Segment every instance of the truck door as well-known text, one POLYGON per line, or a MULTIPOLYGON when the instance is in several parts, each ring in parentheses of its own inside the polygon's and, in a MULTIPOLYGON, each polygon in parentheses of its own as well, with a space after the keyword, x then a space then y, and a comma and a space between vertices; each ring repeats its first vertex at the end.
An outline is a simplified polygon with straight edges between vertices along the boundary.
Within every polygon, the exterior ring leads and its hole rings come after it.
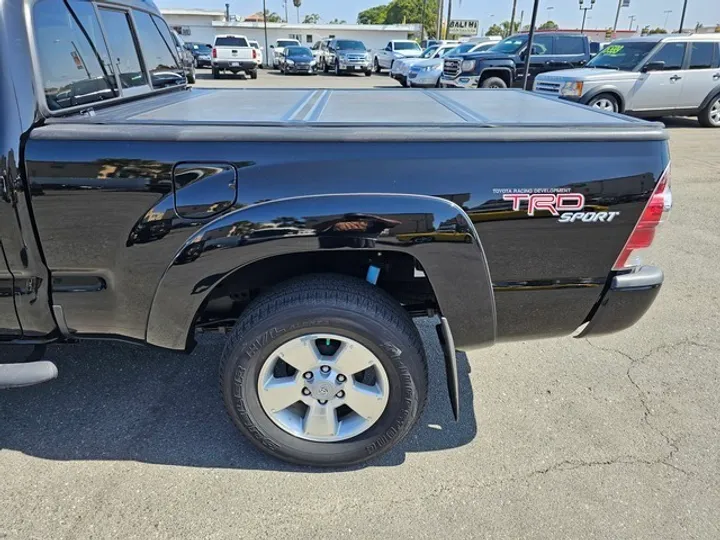
POLYGON ((553 56, 551 57, 549 67, 556 70, 576 68, 582 67, 587 61, 589 57, 589 51, 586 51, 586 42, 584 36, 566 35, 557 35, 555 39, 553 56))
MULTIPOLYGON (((550 67, 550 62, 553 56, 553 35, 536 34, 533 40, 533 51, 530 59, 529 80, 528 84, 531 89, 535 77, 539 74, 556 69, 550 67)), ((522 84, 524 69, 524 54, 522 54, 518 66, 517 75, 519 84, 522 84)))
POLYGON ((679 103, 683 86, 683 66, 687 44, 683 42, 668 42, 645 63, 651 70, 643 68, 643 72, 634 87, 627 108, 634 111, 653 110, 671 110, 677 108, 679 103))
POLYGON ((682 71, 683 81, 680 100, 678 104, 680 108, 696 109, 700 106, 711 91, 720 85, 720 43, 708 41, 690 42, 691 51, 688 68, 682 71))

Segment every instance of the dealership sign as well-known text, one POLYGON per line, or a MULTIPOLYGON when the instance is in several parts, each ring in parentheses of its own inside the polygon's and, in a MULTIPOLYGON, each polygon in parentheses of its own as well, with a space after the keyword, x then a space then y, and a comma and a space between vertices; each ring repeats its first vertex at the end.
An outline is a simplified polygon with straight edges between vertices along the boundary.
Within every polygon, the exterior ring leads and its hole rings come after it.
POLYGON ((450 21, 449 30, 449 34, 460 36, 474 36, 478 34, 479 24, 478 20, 455 19, 450 21))

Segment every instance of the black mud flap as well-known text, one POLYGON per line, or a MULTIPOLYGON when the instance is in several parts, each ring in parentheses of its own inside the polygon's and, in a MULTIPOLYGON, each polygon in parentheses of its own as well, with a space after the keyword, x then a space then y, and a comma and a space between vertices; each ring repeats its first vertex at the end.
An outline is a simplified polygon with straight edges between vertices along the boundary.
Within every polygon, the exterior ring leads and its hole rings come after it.
POLYGON ((455 346, 452 334, 446 317, 440 317, 440 322, 436 327, 437 334, 443 350, 445 362, 448 393, 454 417, 457 422, 459 418, 459 381, 458 370, 455 346))

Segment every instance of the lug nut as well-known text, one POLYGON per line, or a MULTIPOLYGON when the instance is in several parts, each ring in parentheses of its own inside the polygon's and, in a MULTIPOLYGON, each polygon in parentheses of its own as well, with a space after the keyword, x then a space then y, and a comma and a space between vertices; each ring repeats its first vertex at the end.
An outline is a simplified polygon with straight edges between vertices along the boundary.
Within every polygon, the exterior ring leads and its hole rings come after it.
POLYGON ((322 373, 326 374, 330 372, 330 367, 326 365, 322 365, 320 369, 322 373))
POLYGON ((311 394, 311 391, 307 388, 303 388, 302 390, 302 394, 306 396, 311 394))
POLYGON ((340 398, 344 398, 345 396, 345 392, 343 391, 341 391, 336 394, 336 397, 340 398))
POLYGON ((308 371, 303 374, 303 378, 308 380, 313 378, 313 376, 312 372, 308 371))
POLYGON ((343 383, 347 380, 345 376, 341 374, 337 376, 337 382, 339 383, 343 383))
POLYGON ((327 400, 319 400, 319 402, 318 400, 319 404, 323 405, 327 404, 327 400))

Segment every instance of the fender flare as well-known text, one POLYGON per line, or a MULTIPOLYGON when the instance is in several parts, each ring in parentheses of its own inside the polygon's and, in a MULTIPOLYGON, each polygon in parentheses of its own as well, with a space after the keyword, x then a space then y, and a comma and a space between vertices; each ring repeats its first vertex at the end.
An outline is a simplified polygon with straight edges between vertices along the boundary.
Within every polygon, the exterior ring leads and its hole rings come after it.
POLYGON ((698 110, 701 111, 705 109, 712 101, 720 96, 720 84, 719 84, 711 90, 703 101, 698 110))
POLYGON ((423 195, 369 194, 308 196, 282 199, 245 207, 222 216, 209 223, 190 237, 178 252, 166 270, 157 287, 148 319, 146 342, 160 347, 178 350, 186 350, 196 314, 217 284, 230 274, 256 261, 290 253, 316 252, 328 249, 337 250, 397 251, 407 253, 419 260, 435 293, 441 313, 449 322, 458 349, 465 349, 491 345, 496 337, 496 315, 494 295, 487 260, 473 223, 462 208, 449 200, 423 195), (434 236, 432 241, 415 242, 412 235, 432 236, 443 223, 454 225, 463 241, 448 241, 434 236), (349 221, 363 224, 363 233, 337 225, 349 221), (277 235, 252 236, 257 230, 277 230, 277 235))
POLYGON ((626 105, 625 99, 620 91, 615 87, 611 85, 604 85, 593 89, 580 98, 579 103, 586 105, 595 97, 604 93, 609 93, 613 95, 618 99, 619 107, 619 113, 624 113, 626 105))
POLYGON ((483 74, 487 71, 503 71, 508 73, 509 81, 508 88, 512 88, 514 81, 514 76, 513 69, 508 66, 499 65, 497 66, 491 66, 483 67, 480 71, 478 75, 478 85, 480 85, 482 80, 483 74))

